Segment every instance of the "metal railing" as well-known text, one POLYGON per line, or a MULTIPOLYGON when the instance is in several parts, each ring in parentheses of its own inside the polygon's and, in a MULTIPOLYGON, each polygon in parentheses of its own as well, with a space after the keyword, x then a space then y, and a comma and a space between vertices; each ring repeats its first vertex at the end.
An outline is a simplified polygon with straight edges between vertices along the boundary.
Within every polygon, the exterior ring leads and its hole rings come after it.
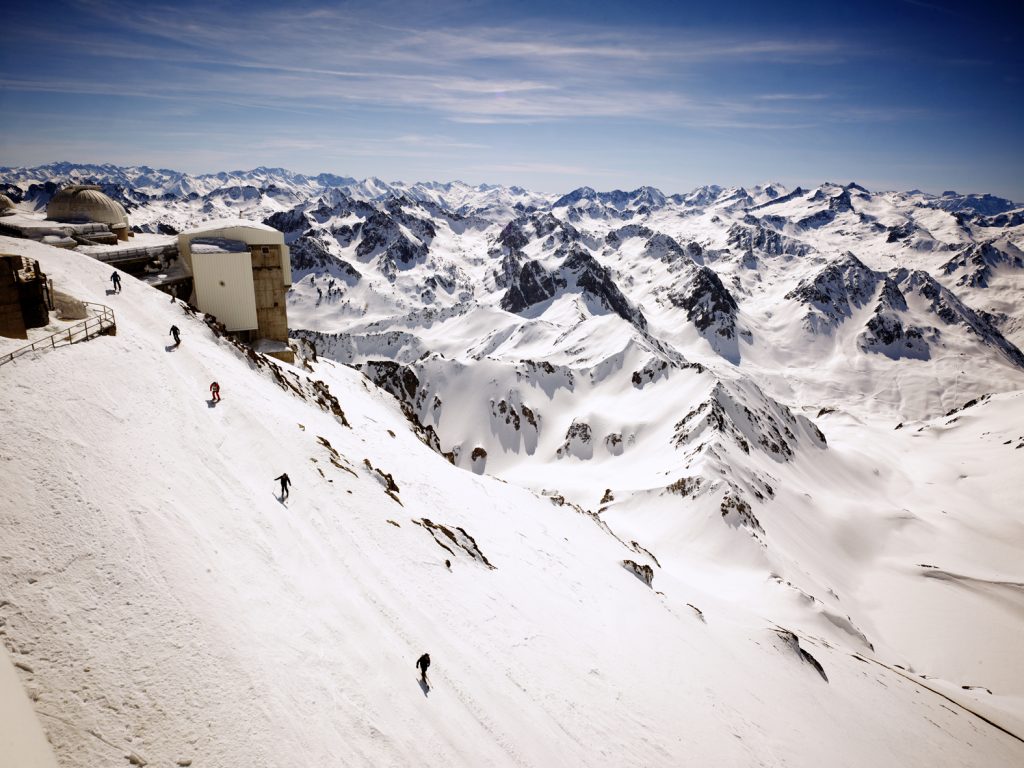
POLYGON ((55 348, 87 340, 96 336, 108 333, 116 329, 116 324, 113 310, 107 306, 90 302, 83 302, 87 309, 93 312, 93 315, 49 336, 8 353, 0 355, 0 365, 4 365, 23 355, 33 351, 55 348))

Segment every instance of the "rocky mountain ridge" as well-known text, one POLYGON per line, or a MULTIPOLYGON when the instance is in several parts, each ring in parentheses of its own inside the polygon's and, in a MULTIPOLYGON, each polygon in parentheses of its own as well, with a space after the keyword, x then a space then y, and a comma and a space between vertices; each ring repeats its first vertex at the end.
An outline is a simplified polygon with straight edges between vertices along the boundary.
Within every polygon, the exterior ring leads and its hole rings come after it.
MULTIPOLYGON (((282 230, 292 250, 294 286, 288 299, 293 334, 310 342, 320 354, 360 368, 402 401, 417 430, 430 429, 429 443, 464 468, 500 474, 551 460, 606 464, 608 473, 639 444, 689 446, 695 434, 687 419, 714 425, 711 434, 744 435, 738 464, 749 463, 750 447, 772 458, 796 449, 792 439, 759 440, 736 426, 723 402, 743 402, 746 414, 803 408, 812 414, 839 404, 833 393, 846 368, 857 370, 864 393, 899 374, 901 390, 885 416, 895 421, 927 417, 987 388, 1013 390, 1024 383, 1024 323, 1012 293, 1024 282, 1024 226, 1011 224, 1018 205, 985 195, 872 192, 860 185, 705 187, 672 196, 650 187, 600 192, 586 186, 556 198, 513 188, 453 183, 394 184, 323 174, 308 176, 271 168, 197 176, 157 169, 56 164, 35 169, 0 169, 0 177, 21 207, 40 207, 59 182, 96 181, 124 201, 137 229, 168 233, 216 215, 249 216, 282 230), (632 413, 655 414, 675 431, 658 438, 632 413), (957 385, 917 402, 912 393, 926 382, 951 380, 957 385), (695 376, 720 394, 702 400, 687 382, 695 376), (822 367, 838 366, 832 381, 819 380, 822 367), (754 389, 740 400, 726 394, 736 387, 754 389), (595 396, 616 404, 595 411, 595 396)), ((767 498, 749 482, 728 491, 746 504, 767 498)), ((700 464, 727 449, 704 442, 689 462, 700 464)))

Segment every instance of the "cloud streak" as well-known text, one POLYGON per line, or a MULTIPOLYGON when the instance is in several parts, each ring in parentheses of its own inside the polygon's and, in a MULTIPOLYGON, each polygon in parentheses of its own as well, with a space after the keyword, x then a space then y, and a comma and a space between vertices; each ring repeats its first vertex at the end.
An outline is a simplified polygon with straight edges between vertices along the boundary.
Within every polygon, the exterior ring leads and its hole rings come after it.
MULTIPOLYGON (((541 0, 437 0, 429 4, 405 0, 276 2, 232 0, 130 3, 125 0, 68 0, 58 12, 42 3, 5 7, 5 28, 13 30, 0 53, 0 110, 7 118, 0 139, 0 160, 14 164, 28 151, 43 161, 91 146, 114 161, 126 156, 195 168, 200 157, 212 167, 292 164, 314 172, 332 167, 342 173, 443 179, 476 173, 527 185, 532 177, 552 189, 556 178, 616 178, 613 184, 676 182, 683 174, 696 182, 732 183, 723 169, 759 175, 794 175, 814 162, 822 176, 852 176, 874 160, 883 171, 896 160, 962 156, 1019 186, 1019 136, 1024 125, 1013 73, 1021 71, 1017 49, 996 43, 1014 27, 998 18, 929 13, 945 0, 905 0, 880 13, 858 12, 855 24, 847 12, 825 5, 809 16, 793 4, 753 4, 726 23, 718 10, 705 4, 548 4, 541 0)), ((907 186, 927 186, 927 179, 910 179, 907 186)))
POLYGON ((427 110, 458 124, 509 125, 592 118, 675 120, 684 125, 754 125, 757 112, 785 116, 786 110, 773 110, 769 95, 759 109, 737 109, 701 95, 695 84, 703 67, 747 61, 814 61, 843 54, 843 46, 833 41, 684 35, 653 29, 611 31, 575 25, 554 29, 528 23, 516 26, 469 25, 454 29, 385 26, 363 13, 325 8, 298 13, 287 5, 237 16, 214 5, 192 11, 186 24, 175 7, 155 5, 139 8, 88 1, 79 6, 95 20, 90 30, 49 27, 29 32, 54 49, 95 65, 76 77, 66 72, 58 82, 10 78, 1 87, 27 91, 107 94, 113 91, 142 98, 220 100, 233 105, 271 110, 275 102, 288 110, 343 111, 358 107, 392 110, 427 110), (147 66, 115 66, 124 77, 119 88, 96 86, 94 71, 104 62, 143 61, 147 66))

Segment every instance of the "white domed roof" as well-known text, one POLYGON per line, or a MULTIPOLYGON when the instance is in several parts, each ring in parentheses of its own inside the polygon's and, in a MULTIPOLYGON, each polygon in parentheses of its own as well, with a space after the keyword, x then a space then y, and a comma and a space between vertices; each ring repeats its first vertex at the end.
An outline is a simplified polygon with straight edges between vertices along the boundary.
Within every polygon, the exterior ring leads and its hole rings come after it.
POLYGON ((15 206, 12 200, 4 194, 0 194, 0 211, 8 210, 9 209, 13 209, 15 206))
POLYGON ((51 220, 72 223, 96 222, 111 225, 128 224, 128 217, 124 207, 103 193, 97 185, 72 185, 59 190, 52 198, 47 206, 47 218, 51 220))

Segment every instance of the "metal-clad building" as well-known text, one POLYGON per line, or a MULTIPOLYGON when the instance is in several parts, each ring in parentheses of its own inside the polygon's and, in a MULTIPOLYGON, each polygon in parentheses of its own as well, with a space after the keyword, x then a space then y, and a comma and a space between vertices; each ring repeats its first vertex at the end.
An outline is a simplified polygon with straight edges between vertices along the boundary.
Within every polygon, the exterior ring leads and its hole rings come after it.
POLYGON ((278 342, 280 351, 270 353, 289 362, 294 358, 287 348, 288 334, 286 294, 291 282, 289 250, 282 233, 264 224, 240 220, 216 222, 179 234, 179 254, 193 277, 193 293, 190 300, 199 310, 215 316, 229 331, 253 343, 263 340, 278 342), (216 246, 199 248, 195 241, 241 244, 246 250, 227 250, 216 246))
POLYGON ((258 322, 250 252, 192 252, 191 264, 194 284, 195 305, 204 312, 214 315, 230 332, 258 330, 258 322))

